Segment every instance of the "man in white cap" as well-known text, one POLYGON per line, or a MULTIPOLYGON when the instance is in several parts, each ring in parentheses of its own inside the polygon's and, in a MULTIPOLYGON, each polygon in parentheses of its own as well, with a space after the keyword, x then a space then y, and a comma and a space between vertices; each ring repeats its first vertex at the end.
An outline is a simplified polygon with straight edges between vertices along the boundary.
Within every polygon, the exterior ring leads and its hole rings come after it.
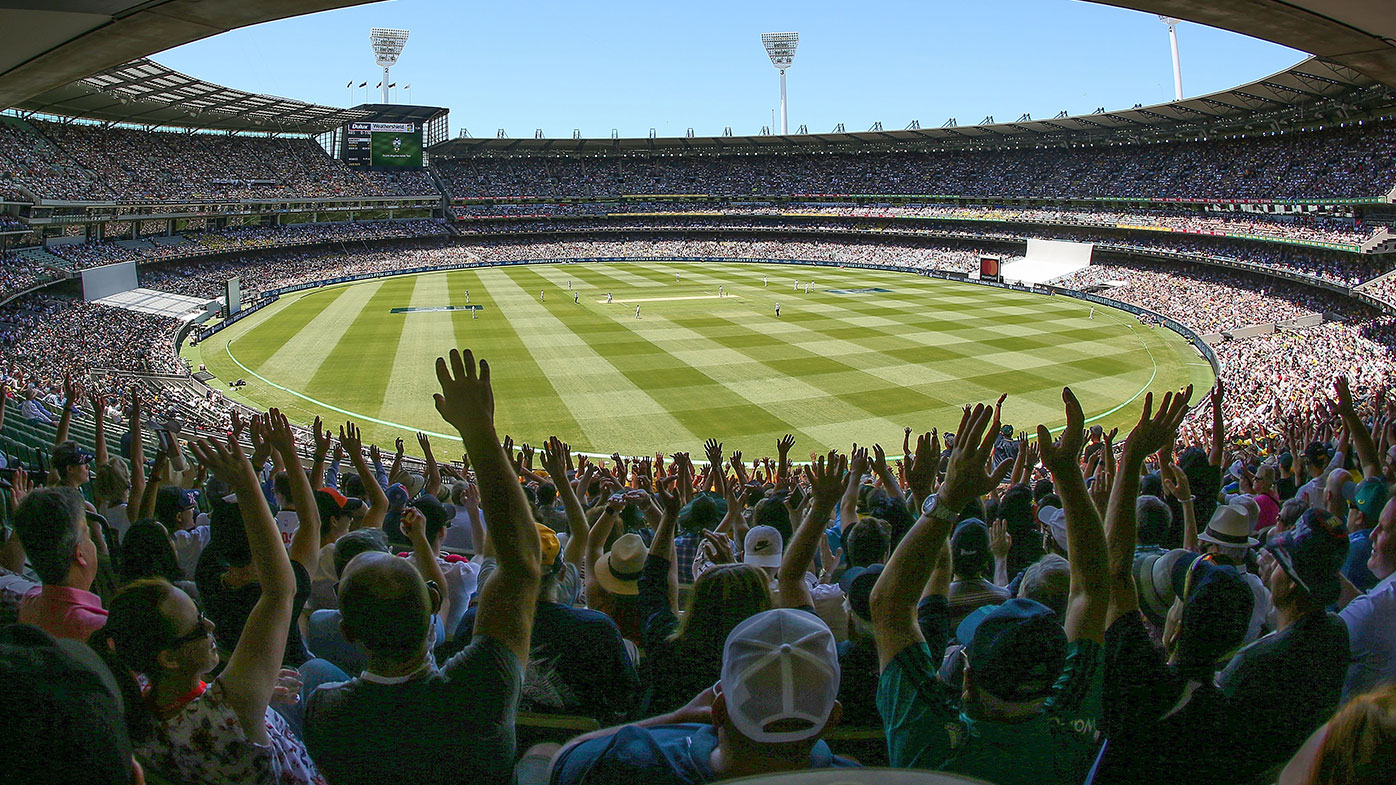
POLYGON ((1248 497, 1238 497, 1233 503, 1218 506, 1203 532, 1197 535, 1197 544, 1184 543, 1186 548, 1205 554, 1215 554, 1218 563, 1233 566, 1251 589, 1254 601, 1250 622, 1244 642, 1249 644, 1258 638, 1272 610, 1272 601, 1270 592, 1261 578, 1246 569, 1247 551, 1257 546, 1260 542, 1250 535, 1254 524, 1253 510, 1258 511, 1255 502, 1248 497), (1242 498, 1250 504, 1240 503, 1242 498))
POLYGON ((725 779, 803 769, 856 766, 833 755, 819 736, 839 721, 842 709, 836 697, 841 679, 834 636, 819 618, 803 610, 778 609, 756 614, 734 628, 725 643, 720 681, 678 711, 629 725, 586 734, 568 743, 554 758, 551 782, 555 785, 581 785, 618 782, 652 785, 704 783, 725 779))

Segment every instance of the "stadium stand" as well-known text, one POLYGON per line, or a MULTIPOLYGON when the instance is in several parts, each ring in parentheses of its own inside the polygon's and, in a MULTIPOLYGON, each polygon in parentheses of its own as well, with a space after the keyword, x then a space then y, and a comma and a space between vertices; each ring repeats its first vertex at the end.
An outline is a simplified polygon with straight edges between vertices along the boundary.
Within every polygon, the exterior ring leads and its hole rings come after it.
MULTIPOLYGON (((1374 783, 1391 781, 1396 669, 1396 501, 1388 501, 1396 473, 1396 286, 1388 248, 1396 123, 1379 114, 1316 129, 1312 122, 1205 138, 907 149, 849 135, 830 151, 750 154, 510 154, 465 139, 443 143, 428 169, 392 174, 350 169, 305 134, 189 133, 3 115, 0 128, 0 494, 5 502, 0 564, 0 624, 0 676, 10 721, 0 732, 5 771, 25 782, 129 782, 134 759, 154 782, 707 782, 737 773, 874 764, 1016 783, 1374 783), (585 459, 555 436, 540 449, 499 441, 493 412, 518 405, 468 353, 437 369, 438 409, 465 448, 465 463, 438 462, 424 433, 417 451, 365 444, 353 423, 291 422, 222 395, 179 352, 218 327, 84 301, 73 278, 96 266, 135 261, 143 288, 205 304, 236 276, 253 308, 285 288, 414 270, 588 259, 797 260, 973 280, 983 255, 1018 257, 1031 239, 1095 243, 1093 263, 1040 287, 1061 297, 1095 296, 1202 336, 1219 382, 1153 399, 1129 434, 1089 429, 1070 389, 1061 391, 1066 429, 1033 442, 1004 430, 992 402, 968 409, 952 433, 908 434, 901 461, 863 447, 791 463, 793 436, 764 455, 726 456, 716 434, 703 453, 585 459)), ((520 358, 484 357, 501 370, 520 358)))

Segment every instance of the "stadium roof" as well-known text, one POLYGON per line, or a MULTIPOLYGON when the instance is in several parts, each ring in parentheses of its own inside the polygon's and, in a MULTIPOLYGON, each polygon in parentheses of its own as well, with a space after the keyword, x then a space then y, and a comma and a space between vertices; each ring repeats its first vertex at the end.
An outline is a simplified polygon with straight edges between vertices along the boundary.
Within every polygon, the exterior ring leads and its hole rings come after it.
POLYGON ((11 107, 23 100, 109 68, 186 43, 250 25, 331 9, 374 2, 378 0, 0 0, 0 108, 11 107))
POLYGON ((396 104, 362 104, 352 108, 352 111, 361 112, 374 122, 395 123, 411 123, 422 125, 439 116, 448 113, 448 109, 444 107, 438 107, 396 104))
POLYGON ((1288 46, 1343 65, 1389 86, 1396 87, 1396 14, 1391 3, 1384 0, 1092 0, 1099 3, 1155 13, 1225 29, 1288 46))
POLYGON ((770 152, 811 152, 882 145, 893 147, 993 147, 1097 141, 1109 139, 1137 141, 1272 129, 1297 120, 1352 120, 1393 105, 1393 92, 1370 78, 1338 64, 1313 58, 1238 88, 1170 103, 1068 117, 983 124, 845 133, 701 137, 554 139, 540 138, 454 138, 429 148, 433 157, 497 154, 642 153, 654 151, 723 153, 770 152))
POLYGON ((350 121, 367 118, 374 113, 357 109, 347 110, 237 90, 205 82, 144 58, 101 72, 18 103, 16 108, 22 111, 133 124, 238 131, 300 133, 312 134, 326 131, 350 121))

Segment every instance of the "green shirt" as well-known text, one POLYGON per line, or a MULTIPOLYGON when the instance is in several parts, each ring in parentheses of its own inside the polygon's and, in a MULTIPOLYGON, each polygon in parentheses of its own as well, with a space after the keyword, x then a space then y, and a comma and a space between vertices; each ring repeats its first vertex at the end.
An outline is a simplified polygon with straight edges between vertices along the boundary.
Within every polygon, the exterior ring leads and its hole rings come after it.
POLYGON ((977 777, 999 785, 1077 785, 1084 780, 1097 751, 1097 728, 1101 712, 1102 647, 1093 641, 1081 640, 1069 644, 1066 665, 1041 713, 1028 720, 1010 723, 975 719, 959 710, 959 691, 947 688, 937 677, 938 665, 924 642, 905 648, 882 672, 876 701, 887 733, 890 766, 941 771, 977 777))

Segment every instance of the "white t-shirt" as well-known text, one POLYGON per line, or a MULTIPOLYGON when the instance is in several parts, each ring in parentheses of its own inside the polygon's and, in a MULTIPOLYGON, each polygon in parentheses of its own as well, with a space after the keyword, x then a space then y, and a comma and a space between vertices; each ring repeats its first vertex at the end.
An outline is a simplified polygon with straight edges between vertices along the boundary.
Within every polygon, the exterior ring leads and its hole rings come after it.
POLYGON ((445 632, 447 637, 453 637, 462 617, 468 609, 470 597, 476 592, 481 564, 473 562, 460 562, 437 559, 447 582, 446 590, 450 599, 449 613, 445 621, 445 632))
POLYGON ((187 578, 192 580, 201 554, 209 540, 211 530, 209 526, 197 526, 188 530, 177 530, 172 533, 177 560, 182 571, 187 578))
POLYGON ((119 541, 124 541, 125 535, 130 526, 128 514, 129 505, 125 503, 98 508, 97 512, 105 518, 110 528, 119 541))
POLYGON ((282 537, 283 545, 289 546, 295 533, 299 527, 299 521, 295 510, 281 510, 276 514, 275 521, 282 537))

